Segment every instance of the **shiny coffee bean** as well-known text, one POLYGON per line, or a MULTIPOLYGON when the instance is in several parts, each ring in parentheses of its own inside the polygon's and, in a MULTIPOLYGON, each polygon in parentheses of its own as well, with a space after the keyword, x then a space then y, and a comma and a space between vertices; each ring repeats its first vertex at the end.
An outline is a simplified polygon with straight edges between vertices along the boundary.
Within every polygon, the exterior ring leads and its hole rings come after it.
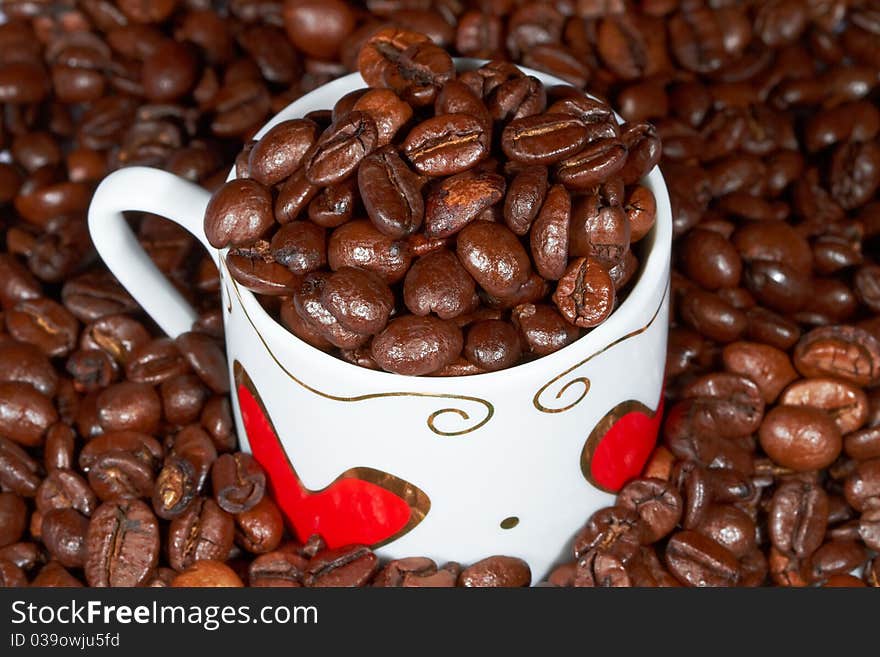
POLYGON ((376 363, 385 370, 399 374, 413 375, 417 376, 432 373, 453 362, 460 355, 463 345, 463 338, 460 330, 452 321, 438 319, 430 315, 422 317, 410 315, 400 317, 391 321, 385 330, 378 334, 372 342, 371 354, 376 363))
POLYGON ((759 436, 762 448, 775 463, 799 471, 809 471, 826 467, 832 463, 840 453, 842 446, 842 440, 840 430, 832 418, 819 409, 803 406, 777 406, 766 415, 760 429, 759 436))
POLYGON ((87 554, 84 566, 86 578, 90 586, 135 586, 146 582, 157 565, 160 545, 158 523, 148 506, 139 500, 123 500, 115 502, 106 502, 95 511, 89 524, 86 539, 87 554))

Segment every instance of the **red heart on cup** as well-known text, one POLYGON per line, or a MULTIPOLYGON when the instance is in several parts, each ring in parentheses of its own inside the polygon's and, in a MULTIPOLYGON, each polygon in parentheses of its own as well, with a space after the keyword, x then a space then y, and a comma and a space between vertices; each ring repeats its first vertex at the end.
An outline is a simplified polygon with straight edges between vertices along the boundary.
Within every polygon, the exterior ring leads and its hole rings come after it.
POLYGON ((609 492, 617 492, 630 480, 640 475, 656 443, 663 412, 663 391, 655 411, 637 401, 627 400, 617 405, 602 418, 593 430, 585 443, 581 456, 581 469, 586 479, 594 485, 609 492))
POLYGON ((242 419, 253 456, 266 471, 270 488, 279 506, 302 542, 315 533, 321 535, 330 548, 353 544, 360 544, 375 547, 395 539, 413 529, 426 516, 431 501, 420 489, 397 477, 371 468, 361 467, 349 469, 322 490, 313 491, 303 485, 278 438, 277 433, 251 380, 240 364, 235 362, 235 373, 237 392, 242 419))

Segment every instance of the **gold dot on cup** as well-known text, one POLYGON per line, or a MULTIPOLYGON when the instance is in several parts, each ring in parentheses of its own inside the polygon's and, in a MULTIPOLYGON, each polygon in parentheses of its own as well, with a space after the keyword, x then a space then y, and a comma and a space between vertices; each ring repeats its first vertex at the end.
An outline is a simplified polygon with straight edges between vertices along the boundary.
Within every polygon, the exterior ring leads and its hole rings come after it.
POLYGON ((501 521, 500 526, 503 529, 511 529, 515 527, 519 524, 519 518, 515 516, 510 516, 501 521))

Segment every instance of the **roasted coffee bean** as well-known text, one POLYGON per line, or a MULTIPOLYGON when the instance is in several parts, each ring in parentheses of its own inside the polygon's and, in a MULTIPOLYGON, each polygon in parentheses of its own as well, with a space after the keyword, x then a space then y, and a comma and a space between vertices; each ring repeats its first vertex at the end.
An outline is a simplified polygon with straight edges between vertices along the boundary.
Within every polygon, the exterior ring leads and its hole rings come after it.
POLYGON ((362 334, 376 334, 384 328, 393 309, 394 299, 390 288, 377 274, 364 270, 347 267, 343 267, 328 278, 321 291, 321 303, 336 319, 344 328, 362 334))
POLYGON ((161 401, 153 387, 146 384, 125 381, 113 385, 103 390, 96 398, 98 420, 105 431, 134 431, 150 434, 157 432, 161 418, 161 401))
POLYGON ((291 176, 301 165, 310 148, 315 144, 318 134, 318 125, 309 119, 292 119, 280 123, 271 128, 254 146, 249 155, 248 164, 249 177, 266 186, 276 185, 291 176))
POLYGON ((393 148, 386 147, 366 157, 359 168, 357 177, 360 194, 367 212, 374 226, 382 233, 392 238, 400 238, 413 233, 419 229, 424 218, 425 205, 421 193, 422 180, 410 169, 393 148))
POLYGON ((736 342, 725 347, 722 356, 725 368, 729 371, 752 380, 758 387, 764 399, 768 403, 774 402, 785 387, 797 378, 797 374, 792 367, 790 358, 783 351, 771 346, 757 343, 743 342, 736 342))
POLYGON ((752 553, 756 548, 756 524, 745 512, 733 505, 714 504, 709 507, 701 521, 695 528, 696 531, 708 537, 731 552, 736 558, 741 559, 752 553))
POLYGON ((729 373, 720 372, 705 375, 691 382, 681 390, 681 396, 685 399, 693 399, 699 402, 694 408, 702 414, 700 418, 701 422, 708 420, 711 424, 705 424, 706 428, 724 438, 734 438, 751 434, 757 431, 764 414, 765 405, 758 386, 746 377, 729 373))
POLYGON ((576 340, 579 336, 579 329, 565 320, 555 308, 548 305, 527 303, 515 307, 511 314, 511 319, 519 331, 523 341, 525 351, 541 356, 550 354, 566 346, 576 340))
POLYGON ((716 294, 696 288, 689 291, 678 299, 679 313, 683 322, 709 339, 724 343, 736 341, 745 330, 747 321, 745 314, 732 306, 716 294))
POLYGON ((702 287, 709 290, 734 287, 738 284, 742 269, 740 257, 728 240, 713 231, 701 230, 693 230, 686 237, 682 247, 683 266, 687 275, 702 287))
POLYGON ((233 425, 232 414, 229 399, 225 396, 215 396, 207 401, 202 411, 200 419, 202 427, 208 432, 218 452, 233 451, 235 444, 235 436, 233 432, 233 425))
POLYGON ((469 362, 486 371, 494 371, 507 368, 519 361, 522 352, 521 341, 518 332, 512 324, 502 320, 481 320, 469 326, 463 352, 469 362))
POLYGON ((590 135, 586 125, 572 115, 546 113, 513 120, 506 125, 501 137, 501 142, 504 153, 513 160, 529 164, 539 164, 546 165, 553 164, 580 151, 585 144, 590 135))
POLYGON ((880 506, 880 459, 872 459, 857 463, 852 473, 846 479, 844 483, 844 493, 847 501, 851 507, 860 512, 880 506))
POLYGON ((268 188, 255 180, 245 179, 237 179, 227 183, 213 196, 206 210, 204 226, 205 234, 210 244, 216 248, 223 248, 229 245, 244 246, 263 236, 273 224, 272 196, 268 188))
POLYGON ((376 148, 378 141, 378 133, 372 118, 364 112, 351 112, 343 121, 328 128, 316 142, 313 151, 304 164, 307 180, 316 185, 325 185, 339 182, 353 172, 364 157, 368 155, 376 148))
POLYGON ((266 486, 266 479, 264 471, 260 466, 250 455, 242 453, 220 455, 214 462, 211 471, 211 475, 214 497, 220 507, 227 512, 234 514, 250 510, 262 499, 266 486))
POLYGON ((78 321, 62 306, 49 298, 39 298, 35 299, 26 299, 19 302, 6 313, 6 327, 12 337, 19 341, 32 344, 49 357, 62 357, 67 355, 73 350, 79 330, 78 321))
POLYGON ((848 573, 861 565, 867 560, 867 553, 864 547, 855 541, 831 541, 818 548, 810 558, 807 571, 812 581, 816 582, 821 581, 833 576, 848 573))
POLYGON ((577 258, 572 260, 560 281, 554 294, 553 299, 562 316, 571 323, 582 328, 589 328, 597 325, 609 316, 614 307, 615 295, 615 288, 608 271, 596 260, 585 258, 577 258))
POLYGON ((385 329, 374 338, 371 348, 371 356, 382 369, 399 374, 413 375, 417 376, 432 373, 451 363, 460 355, 463 345, 463 338, 460 330, 452 321, 439 319, 430 315, 422 317, 410 315, 393 319, 385 329))
POLYGON ((0 492, 0 546, 6 546, 15 543, 21 539, 28 522, 28 509, 22 497, 11 492, 0 492))
POLYGON ((255 247, 233 248, 226 253, 225 264, 232 277, 244 287, 258 294, 277 296, 286 296, 291 294, 300 282, 299 277, 286 267, 276 262, 268 255, 269 245, 266 241, 258 241, 255 247))
POLYGON ((476 118, 467 114, 453 113, 440 115, 424 121, 413 128, 403 142, 403 150, 414 167, 421 173, 431 176, 444 176, 462 172, 472 167, 488 156, 489 149, 488 136, 482 123, 476 118))
POLYGON ((280 511, 274 502, 269 498, 264 496, 258 504, 251 509, 235 515, 235 542, 250 553, 259 554, 270 552, 276 549, 282 540, 284 532, 284 522, 280 511))
POLYGON ((446 249, 438 249, 416 260, 407 273, 403 288, 403 299, 408 309, 415 315, 423 316, 433 312, 443 319, 453 319, 472 309, 476 289, 474 281, 454 254, 446 249))
POLYGON ((850 457, 857 460, 868 460, 876 458, 880 458, 880 428, 876 426, 853 432, 844 436, 843 450, 850 457))
POLYGON ((562 185, 554 185, 549 190, 539 213, 531 229, 530 238, 532 258, 538 273, 545 279, 558 280, 565 274, 569 252, 569 230, 571 219, 571 200, 569 194, 562 185))
POLYGON ((635 511, 641 519, 639 526, 641 530, 640 540, 644 544, 653 543, 672 532, 680 520, 682 512, 682 500, 676 489, 668 482, 656 479, 637 479, 629 482, 618 493, 618 506, 635 511))
POLYGON ((593 514, 586 525, 577 535, 574 542, 574 552, 575 558, 580 558, 593 550, 611 554, 620 560, 624 564, 634 557, 638 551, 640 539, 643 532, 640 515, 631 507, 616 506, 600 510, 593 514))
POLYGON ((868 332, 853 326, 829 326, 815 329, 803 336, 794 351, 794 365, 802 375, 808 377, 834 376, 860 386, 874 385, 880 378, 880 342, 868 332))
POLYGON ((197 421, 204 405, 211 393, 196 375, 189 373, 176 376, 162 383, 160 387, 160 393, 164 415, 168 422, 181 426, 197 421))
POLYGON ((211 559, 222 561, 226 559, 233 545, 234 531, 234 521, 232 516, 223 510, 211 499, 198 498, 180 515, 172 520, 169 529, 167 550, 170 564, 178 572, 186 570, 197 561, 211 559))
POLYGON ((158 523, 147 505, 140 501, 131 499, 104 503, 95 511, 89 524, 86 539, 87 554, 84 566, 86 578, 90 586, 135 586, 146 582, 156 567, 158 560, 160 543, 158 523))
POLYGON ((363 586, 375 573, 379 567, 379 562, 376 556, 368 547, 353 545, 330 550, 325 550, 315 555, 308 563, 304 579, 305 586, 314 587, 344 587, 363 586))
POLYGON ((280 188, 274 206, 274 216, 279 223, 283 224, 298 218, 301 212, 308 207, 312 200, 320 190, 319 186, 312 183, 306 178, 306 169, 302 167, 289 176, 280 188))
POLYGON ((516 292, 527 280, 531 272, 531 267, 528 255, 514 234, 504 226, 494 223, 479 221, 468 225, 459 233, 457 241, 457 254, 464 267, 482 288, 490 294, 503 297, 516 292))
POLYGON ((358 57, 358 69, 368 85, 375 87, 387 87, 394 91, 405 101, 415 106, 422 106, 432 104, 438 91, 455 73, 451 57, 422 34, 389 27, 377 30, 362 48, 358 57))
POLYGON ((503 215, 506 224, 516 235, 525 235, 529 231, 543 204, 548 185, 548 172, 546 167, 540 166, 526 167, 516 175, 510 183, 505 198, 503 215))
POLYGON ((312 199, 308 202, 308 218, 313 223, 326 228, 334 228, 348 222, 352 218, 356 205, 357 198, 356 193, 356 181, 353 176, 339 183, 323 188, 312 198, 308 195, 304 200, 312 199))
POLYGON ((345 266, 362 268, 378 274, 390 285, 404 278, 412 258, 407 242, 393 239, 379 232, 369 221, 355 220, 337 228, 331 235, 328 244, 328 263, 333 271, 345 266))
POLYGON ((41 526, 41 539, 52 557, 57 560, 63 566, 70 568, 79 568, 85 564, 87 556, 86 536, 89 525, 89 520, 72 508, 52 510, 43 515, 41 526))
POLYGON ((73 470, 65 468, 51 471, 39 486, 35 500, 37 509, 45 515, 50 511, 58 509, 72 508, 86 516, 90 516, 98 504, 96 495, 85 480, 73 470))
POLYGON ((218 394, 226 394, 229 390, 229 381, 226 358, 216 341, 202 333, 188 332, 180 335, 175 339, 175 343, 193 370, 212 391, 218 394))
POLYGON ((842 381, 828 378, 811 378, 798 381, 790 385, 779 398, 779 403, 783 405, 798 405, 814 407, 826 411, 835 421, 842 434, 847 434, 860 428, 867 421, 868 411, 868 398, 861 389, 842 381))
POLYGON ((186 361, 174 342, 168 338, 158 338, 136 348, 127 359, 125 366, 126 376, 130 381, 155 385, 162 383, 184 373, 188 368, 186 361))
POLYGON ((831 417, 821 410, 805 406, 777 406, 766 415, 760 429, 759 436, 762 448, 775 463, 797 471, 808 471, 827 467, 839 456, 842 446, 842 440, 840 430, 831 417))
POLYGON ((504 197, 505 187, 504 178, 497 174, 465 172, 448 178, 432 189, 427 196, 425 203, 425 235, 430 238, 442 238, 454 235, 480 216, 484 212, 504 197))
POLYGON ((478 562, 462 570, 459 579, 459 585, 466 587, 517 587, 528 586, 531 580, 531 574, 528 564, 522 560, 513 557, 493 556, 478 562))
POLYGON ((248 570, 248 585, 256 587, 301 587, 308 560, 299 555, 282 549, 259 555, 251 563, 248 570))
POLYGON ((390 143, 400 129, 409 122, 413 114, 413 108, 392 91, 387 89, 370 89, 356 100, 351 110, 367 113, 373 120, 377 129, 377 145, 381 148, 390 143))
POLYGON ((4 437, 0 436, 0 483, 5 491, 9 491, 24 497, 33 497, 37 492, 41 482, 39 464, 28 455, 19 445, 4 437))
POLYGON ((171 582, 170 586, 175 587, 195 588, 206 587, 218 587, 227 588, 243 586, 243 582, 233 569, 222 562, 217 560, 203 559, 195 562, 187 569, 176 576, 171 582))
POLYGON ((671 573, 683 584, 690 586, 735 586, 741 577, 740 566, 731 552, 713 540, 695 531, 686 530, 673 535, 666 547, 666 563, 671 573))
POLYGON ((51 401, 32 386, 21 382, 0 383, 0 433, 12 440, 27 447, 33 447, 41 444, 49 427, 59 418, 51 401))

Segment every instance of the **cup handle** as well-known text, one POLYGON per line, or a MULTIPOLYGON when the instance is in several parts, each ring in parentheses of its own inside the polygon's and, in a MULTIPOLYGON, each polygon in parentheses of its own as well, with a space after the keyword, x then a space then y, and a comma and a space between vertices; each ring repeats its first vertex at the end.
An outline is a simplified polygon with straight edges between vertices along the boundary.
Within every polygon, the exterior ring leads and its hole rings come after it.
POLYGON ((190 330, 198 314, 161 272, 143 249, 122 215, 123 211, 143 211, 166 217, 187 230, 205 246, 218 267, 221 254, 208 243, 203 231, 203 219, 211 194, 201 187, 171 173, 148 167, 128 167, 114 172, 105 178, 96 189, 88 211, 88 222, 92 240, 98 252, 114 275, 164 332, 173 337, 190 330))

